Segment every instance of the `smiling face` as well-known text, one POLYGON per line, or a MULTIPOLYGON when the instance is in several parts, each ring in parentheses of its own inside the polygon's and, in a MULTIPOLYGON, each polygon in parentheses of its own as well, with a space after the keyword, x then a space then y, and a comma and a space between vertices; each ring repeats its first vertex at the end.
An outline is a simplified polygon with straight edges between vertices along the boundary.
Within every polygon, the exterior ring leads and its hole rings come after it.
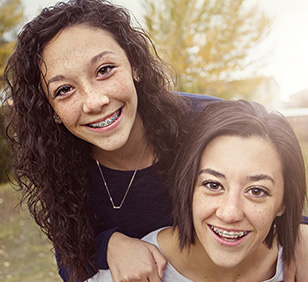
POLYGON ((202 246, 212 261, 217 265, 230 268, 250 260, 264 249, 263 242, 267 236, 275 217, 283 214, 283 201, 284 187, 281 162, 278 154, 273 144, 260 137, 243 138, 236 136, 221 136, 212 140, 203 151, 193 197, 193 221, 196 234, 196 245, 202 246))
POLYGON ((45 79, 48 83, 49 93, 44 82, 42 84, 49 101, 54 110, 60 118, 65 127, 74 135, 92 144, 97 148, 106 151, 112 151, 120 148, 125 145, 131 136, 138 132, 135 125, 139 119, 137 112, 137 95, 133 79, 136 75, 129 62, 125 52, 107 31, 90 27, 85 25, 76 25, 65 29, 55 36, 44 49, 42 54, 44 62, 42 65, 43 73, 47 73, 45 79))

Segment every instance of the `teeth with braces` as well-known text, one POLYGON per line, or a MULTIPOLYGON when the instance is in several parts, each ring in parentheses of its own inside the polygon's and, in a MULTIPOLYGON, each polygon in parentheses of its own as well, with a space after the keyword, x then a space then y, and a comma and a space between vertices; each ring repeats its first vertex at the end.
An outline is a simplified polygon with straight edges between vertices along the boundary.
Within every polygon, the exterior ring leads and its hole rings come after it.
POLYGON ((221 237, 222 237, 227 240, 231 240, 238 239, 244 236, 249 233, 246 231, 242 231, 238 232, 232 231, 229 232, 225 230, 222 230, 216 227, 212 226, 210 226, 213 231, 221 237))
POLYGON ((109 118, 108 118, 105 120, 95 124, 90 125, 90 127, 97 128, 102 128, 108 126, 118 119, 118 118, 120 114, 120 109, 115 115, 109 118))

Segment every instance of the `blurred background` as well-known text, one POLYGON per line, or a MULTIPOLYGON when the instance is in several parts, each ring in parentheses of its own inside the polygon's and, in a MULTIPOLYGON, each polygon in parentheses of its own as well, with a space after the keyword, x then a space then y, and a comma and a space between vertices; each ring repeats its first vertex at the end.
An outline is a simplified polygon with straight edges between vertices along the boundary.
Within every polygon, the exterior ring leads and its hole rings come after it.
MULTIPOLYGON (((114 0, 113 3, 123 5, 131 11, 136 25, 141 25, 150 35, 162 59, 169 63, 172 68, 176 91, 180 91, 217 96, 227 99, 246 99, 260 102, 270 109, 279 111, 288 117, 300 141, 307 165, 308 159, 308 0, 302 0, 128 0, 114 0)), ((3 102, 3 83, 1 79, 6 62, 14 47, 16 36, 24 24, 36 16, 43 7, 55 4, 57 0, 0 0, 0 281, 16 281, 37 282, 61 281, 58 275, 51 244, 38 229, 33 219, 29 216, 26 206, 19 207, 20 194, 13 189, 7 178, 6 173, 10 163, 11 154, 5 136, 5 126, 4 113, 7 109, 3 102)), ((307 206, 304 214, 308 215, 307 206)))

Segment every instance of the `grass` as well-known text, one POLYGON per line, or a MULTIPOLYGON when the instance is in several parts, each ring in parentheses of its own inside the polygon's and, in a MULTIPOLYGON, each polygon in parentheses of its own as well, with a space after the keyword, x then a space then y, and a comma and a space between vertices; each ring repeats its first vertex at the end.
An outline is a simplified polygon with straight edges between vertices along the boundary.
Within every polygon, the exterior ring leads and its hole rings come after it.
POLYGON ((62 281, 57 272, 57 268, 54 255, 51 250, 52 246, 50 242, 43 233, 39 229, 36 224, 27 211, 20 209, 17 205, 20 194, 14 191, 10 184, 2 184, 0 187, 0 264, 0 282, 5 282, 9 281, 16 282, 58 282, 62 281))

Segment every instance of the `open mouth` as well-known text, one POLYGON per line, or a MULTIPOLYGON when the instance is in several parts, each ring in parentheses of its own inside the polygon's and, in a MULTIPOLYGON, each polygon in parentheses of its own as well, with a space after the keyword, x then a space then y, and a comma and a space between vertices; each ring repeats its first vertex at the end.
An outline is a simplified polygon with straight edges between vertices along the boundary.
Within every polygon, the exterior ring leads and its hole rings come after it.
POLYGON ((88 124, 89 127, 94 128, 103 128, 108 126, 112 124, 120 117, 122 110, 122 108, 117 111, 111 116, 104 120, 99 122, 100 123, 96 123, 88 124))
POLYGON ((237 241, 246 236, 249 232, 247 231, 229 231, 223 230, 211 225, 209 225, 209 226, 216 235, 222 239, 226 241, 233 242, 237 241))

